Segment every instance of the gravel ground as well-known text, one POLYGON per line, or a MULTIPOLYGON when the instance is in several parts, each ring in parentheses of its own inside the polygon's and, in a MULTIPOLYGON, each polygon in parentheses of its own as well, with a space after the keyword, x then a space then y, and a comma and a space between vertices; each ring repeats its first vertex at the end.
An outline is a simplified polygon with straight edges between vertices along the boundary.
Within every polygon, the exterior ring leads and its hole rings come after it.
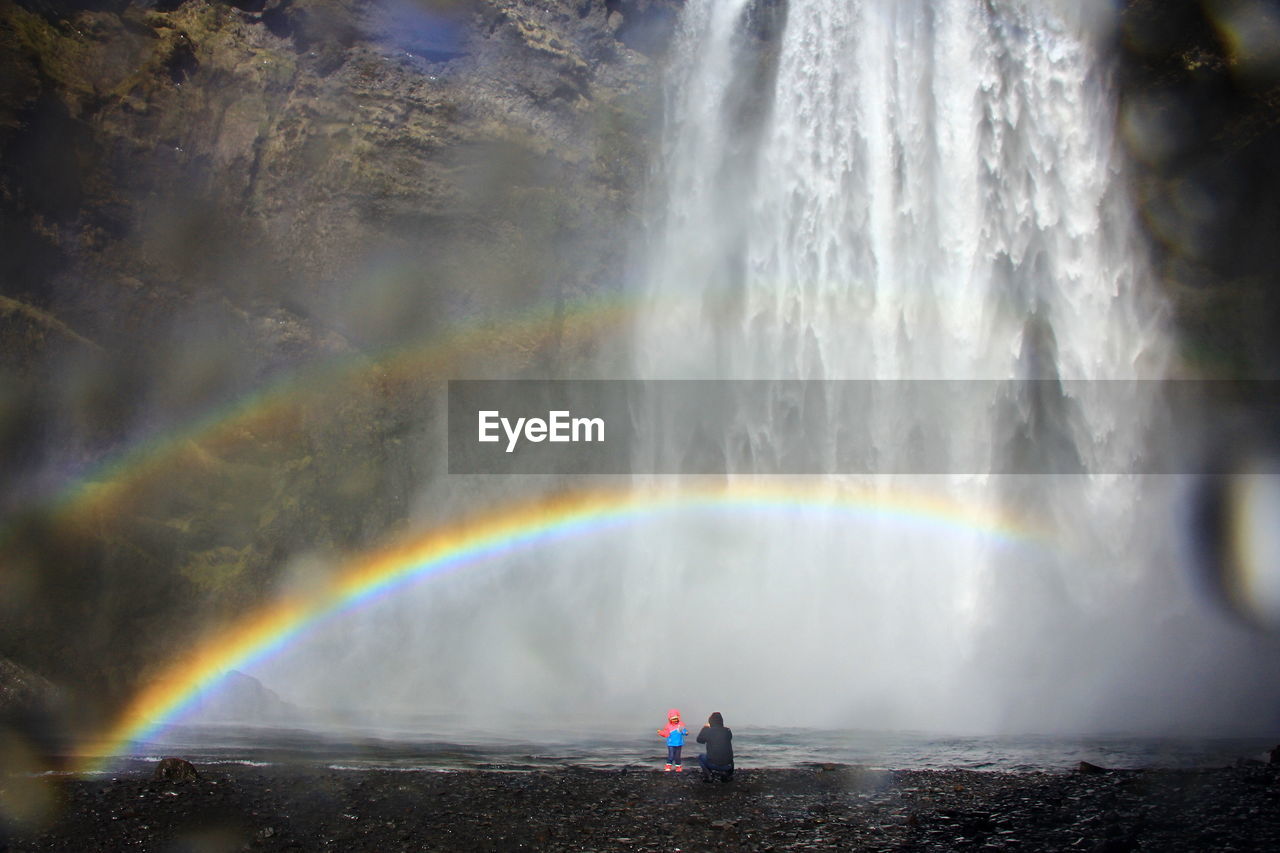
POLYGON ((1267 765, 1218 769, 1081 772, 880 771, 831 765, 791 770, 741 770, 730 784, 704 784, 696 772, 561 770, 525 772, 476 771, 406 772, 227 766, 201 768, 198 781, 163 783, 138 774, 95 778, 0 778, 0 803, 11 804, 0 850, 118 851, 325 850, 363 851, 434 850, 910 850, 1183 851, 1280 850, 1280 771, 1267 765), (26 803, 23 823, 13 823, 13 803, 26 803))

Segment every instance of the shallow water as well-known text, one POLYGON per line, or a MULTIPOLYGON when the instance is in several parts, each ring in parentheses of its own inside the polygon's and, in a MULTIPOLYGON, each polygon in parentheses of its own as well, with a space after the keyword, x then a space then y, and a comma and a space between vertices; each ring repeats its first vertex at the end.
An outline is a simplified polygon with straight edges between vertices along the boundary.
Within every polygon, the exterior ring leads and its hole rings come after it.
MULTIPOLYGON (((156 740, 139 744, 134 757, 117 766, 146 766, 167 755, 181 755, 198 764, 306 764, 334 769, 426 771, 463 769, 526 770, 571 766, 607 769, 656 768, 666 759, 662 741, 643 732, 580 731, 572 738, 562 731, 510 738, 483 731, 442 733, 355 729, 311 729, 203 725, 172 727, 156 740)), ((1219 767, 1236 763, 1240 758, 1264 760, 1275 739, 1251 738, 1164 738, 1118 735, 1043 736, 947 736, 922 733, 737 727, 734 740, 738 767, 784 768, 826 763, 850 764, 889 769, 963 769, 1013 772, 1071 770, 1081 759, 1110 768, 1219 767)), ((700 747, 691 738, 683 754, 686 766, 694 768, 700 747)))

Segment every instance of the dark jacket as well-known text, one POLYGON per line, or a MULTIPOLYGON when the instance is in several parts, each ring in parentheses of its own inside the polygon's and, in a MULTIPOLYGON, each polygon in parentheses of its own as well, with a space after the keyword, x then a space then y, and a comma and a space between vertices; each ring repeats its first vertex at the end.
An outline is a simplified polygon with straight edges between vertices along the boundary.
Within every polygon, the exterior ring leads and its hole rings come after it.
POLYGON ((716 766, 728 768, 733 766, 732 730, 722 725, 709 725, 703 727, 697 736, 696 741, 706 745, 707 762, 716 766))

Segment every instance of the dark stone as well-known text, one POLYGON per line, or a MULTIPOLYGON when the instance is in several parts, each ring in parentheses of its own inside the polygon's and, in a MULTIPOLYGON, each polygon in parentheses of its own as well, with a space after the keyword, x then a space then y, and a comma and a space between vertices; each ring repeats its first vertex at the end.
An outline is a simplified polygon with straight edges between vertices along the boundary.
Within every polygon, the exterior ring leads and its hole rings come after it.
POLYGON ((200 778, 194 765, 184 759, 175 757, 166 757, 159 762, 153 774, 154 780, 171 781, 195 781, 200 778))
POLYGON ((1102 767, 1083 760, 1077 765, 1077 772, 1084 774, 1091 775, 1101 774, 1107 772, 1107 768, 1102 767))

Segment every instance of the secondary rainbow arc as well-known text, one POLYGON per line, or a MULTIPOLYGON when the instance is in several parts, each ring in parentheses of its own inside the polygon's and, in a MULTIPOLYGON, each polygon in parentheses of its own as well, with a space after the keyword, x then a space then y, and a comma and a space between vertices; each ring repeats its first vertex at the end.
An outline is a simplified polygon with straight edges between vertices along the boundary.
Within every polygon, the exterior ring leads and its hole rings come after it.
MULTIPOLYGON (((507 348, 527 346, 558 326, 562 339, 588 339, 622 323, 635 309, 633 300, 613 292, 559 304, 539 304, 526 311, 498 317, 484 317, 456 324, 436 334, 378 354, 343 356, 272 380, 244 396, 188 422, 104 458, 87 471, 60 484, 54 493, 39 502, 57 521, 90 515, 123 502, 133 489, 155 477, 164 477, 177 456, 204 442, 239 441, 241 433, 286 419, 291 406, 304 398, 334 392, 379 372, 393 381, 420 381, 458 378, 470 357, 507 348)), ((0 519, 0 548, 14 531, 0 519)))

